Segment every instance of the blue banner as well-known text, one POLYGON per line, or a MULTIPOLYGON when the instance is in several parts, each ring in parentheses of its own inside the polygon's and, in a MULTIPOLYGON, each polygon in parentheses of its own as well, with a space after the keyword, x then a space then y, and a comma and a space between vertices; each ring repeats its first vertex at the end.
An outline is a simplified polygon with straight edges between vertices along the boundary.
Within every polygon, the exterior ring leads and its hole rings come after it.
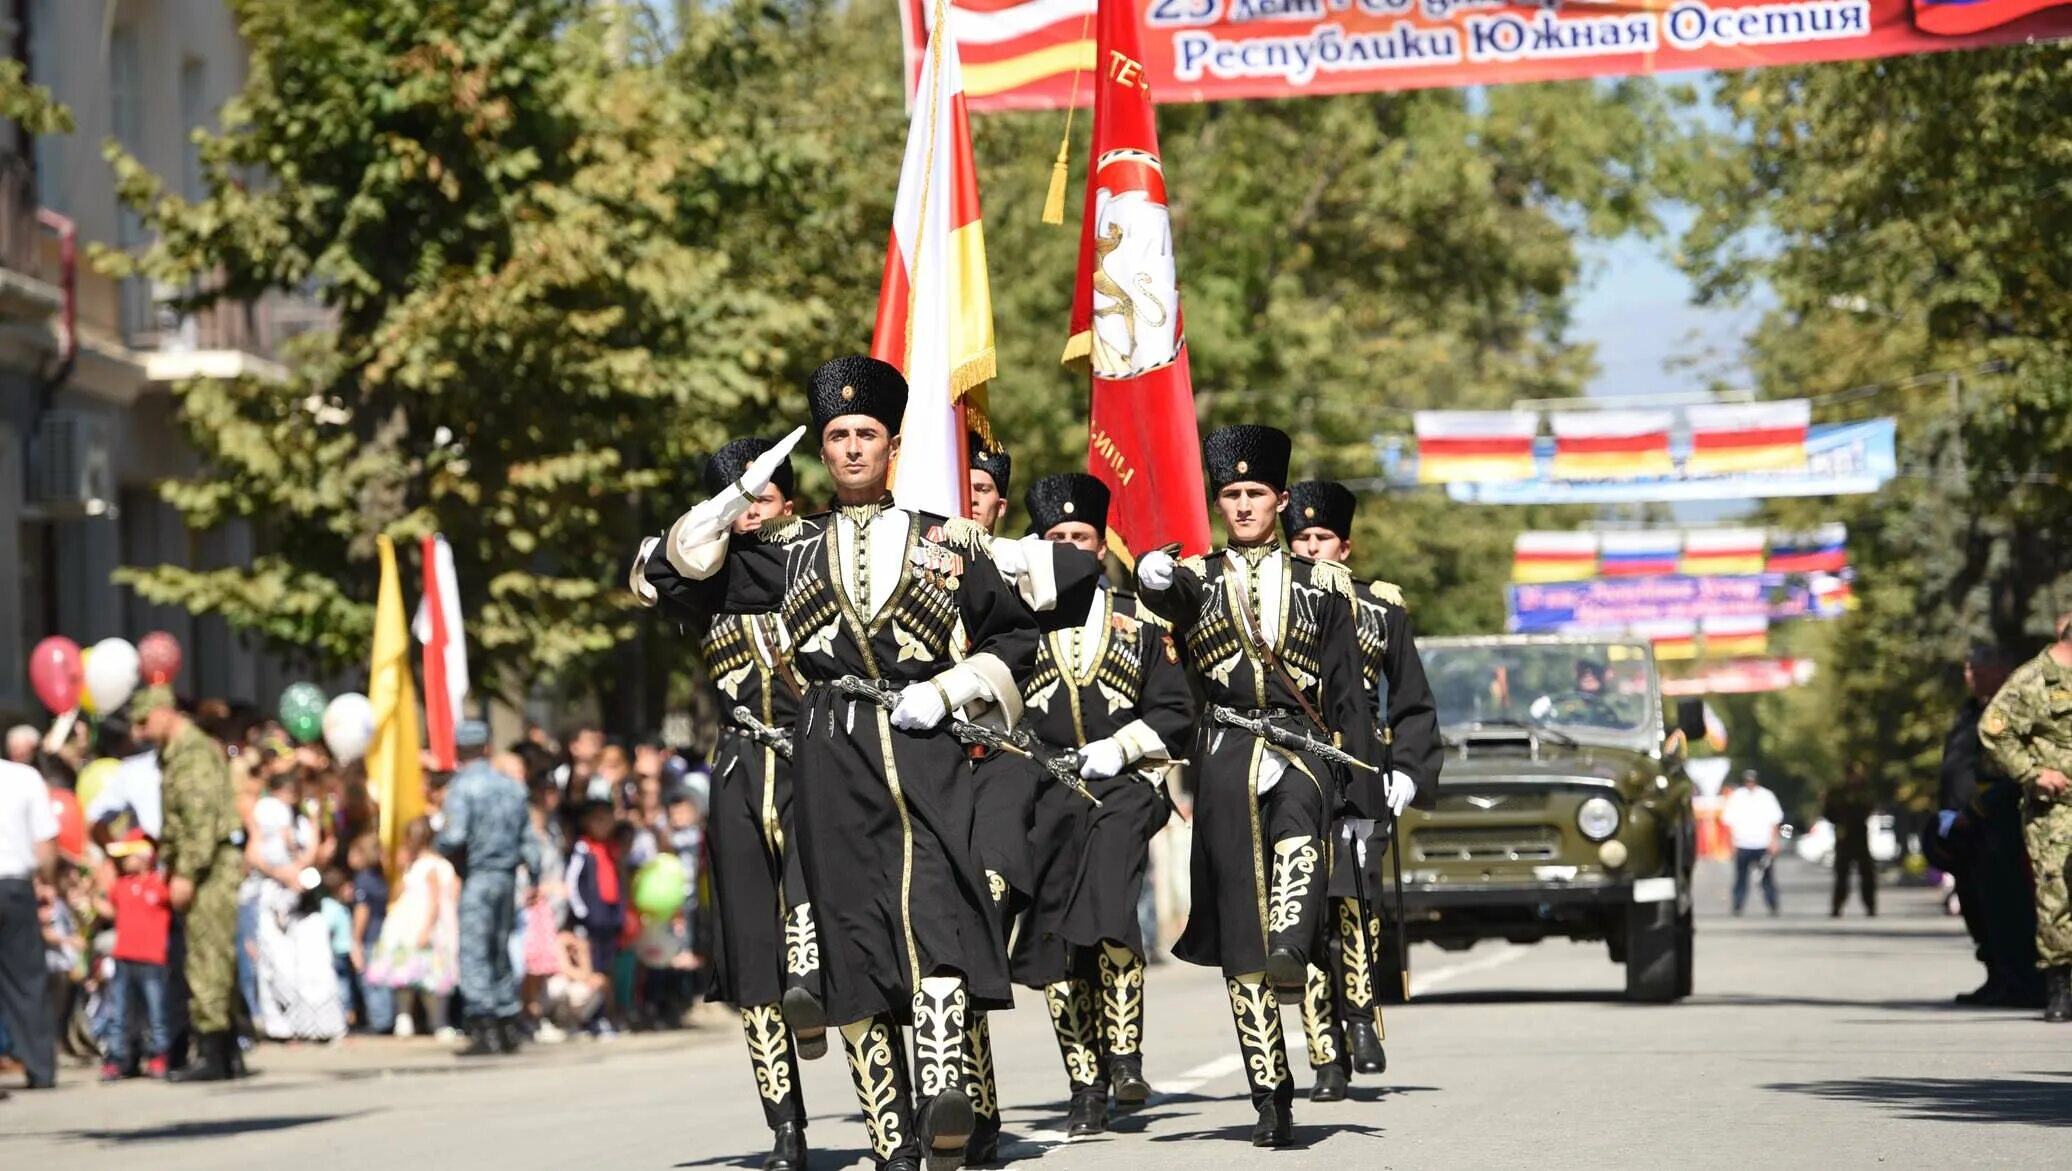
POLYGON ((1837 617, 1846 606, 1850 587, 1844 579, 1826 574, 1758 574, 1727 576, 1670 576, 1514 585, 1508 588, 1509 630, 1526 633, 1598 633, 1667 622, 1736 617, 1776 620, 1837 617))

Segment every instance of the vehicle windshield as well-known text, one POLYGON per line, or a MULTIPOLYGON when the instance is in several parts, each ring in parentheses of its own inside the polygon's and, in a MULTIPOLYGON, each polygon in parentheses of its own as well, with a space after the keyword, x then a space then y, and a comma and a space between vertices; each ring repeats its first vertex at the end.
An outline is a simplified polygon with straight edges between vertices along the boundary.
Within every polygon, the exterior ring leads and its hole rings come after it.
POLYGON ((1420 648, 1442 725, 1449 727, 1495 724, 1628 734, 1648 730, 1654 719, 1649 660, 1641 646, 1623 643, 1564 643, 1505 645, 1435 645, 1420 648))

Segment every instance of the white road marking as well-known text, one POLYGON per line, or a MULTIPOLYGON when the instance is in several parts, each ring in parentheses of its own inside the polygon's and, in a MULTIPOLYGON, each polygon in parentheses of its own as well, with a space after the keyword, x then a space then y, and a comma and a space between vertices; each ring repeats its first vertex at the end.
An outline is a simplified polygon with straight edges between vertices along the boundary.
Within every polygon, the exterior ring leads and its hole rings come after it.
POLYGON ((1459 963, 1413 973, 1411 983, 1412 1000, 1418 995, 1428 992, 1441 985, 1463 976, 1500 967, 1526 955, 1526 947, 1505 944, 1487 954, 1459 963))
MULTIPOLYGON (((1157 1078, 1158 1090, 1147 1100, 1146 1107, 1157 1106, 1193 1092, 1208 1084, 1244 1072, 1244 1058, 1237 1053, 1226 1053, 1173 1076, 1157 1078)), ((1461 977, 1496 968, 1520 959, 1527 953, 1524 947, 1505 944, 1475 958, 1414 973, 1411 988, 1413 998, 1461 977)), ((1072 1142, 1064 1130, 1043 1128, 1017 1131, 1002 1147, 1017 1157, 1024 1157, 1072 1142)))

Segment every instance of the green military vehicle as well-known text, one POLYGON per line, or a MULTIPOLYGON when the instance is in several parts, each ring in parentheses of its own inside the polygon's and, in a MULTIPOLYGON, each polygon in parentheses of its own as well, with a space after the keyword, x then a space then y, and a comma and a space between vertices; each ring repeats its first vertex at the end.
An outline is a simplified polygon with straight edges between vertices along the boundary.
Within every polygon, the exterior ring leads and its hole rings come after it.
POLYGON ((1683 745, 1702 731, 1702 710, 1691 700, 1679 707, 1679 731, 1667 728, 1653 652, 1647 642, 1550 636, 1512 635, 1418 640, 1438 712, 1446 755, 1435 810, 1406 812, 1400 830, 1408 938, 1460 951, 1488 938, 1526 944, 1552 937, 1605 942, 1613 962, 1625 964, 1628 999, 1667 1003, 1691 994, 1693 956, 1691 881, 1696 843, 1683 745))

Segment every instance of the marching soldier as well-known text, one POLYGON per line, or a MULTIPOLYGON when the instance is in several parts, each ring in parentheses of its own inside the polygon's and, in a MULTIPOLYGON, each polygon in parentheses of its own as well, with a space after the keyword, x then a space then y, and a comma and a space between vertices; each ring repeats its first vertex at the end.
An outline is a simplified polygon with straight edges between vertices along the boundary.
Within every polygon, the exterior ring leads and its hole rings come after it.
POLYGON ((1999 766, 2021 786, 2024 831, 2035 881, 2037 964, 2044 974, 2047 996, 2044 1020, 2060 1023, 2072 1018, 2072 896, 2068 896, 2068 870, 2072 870, 2072 613, 2058 618, 2055 641, 2014 673, 1987 706, 1980 723, 1980 739, 1999 766))
POLYGON ((491 766, 486 757, 490 734, 485 722, 470 719, 456 726, 453 739, 461 766, 448 788, 438 846, 442 855, 455 862, 463 876, 459 909, 459 976, 469 1041, 461 1056, 478 1056, 517 1052, 521 1045, 518 977, 511 964, 510 947, 516 908, 515 872, 522 867, 534 883, 542 871, 538 848, 531 833, 525 785, 491 766))
MULTIPOLYGON (((1025 725, 1047 753, 1076 753, 1078 773, 1100 805, 1059 783, 1041 788, 1031 840, 1037 867, 1035 901, 1017 939, 1014 958, 1015 981, 1043 992, 1072 1092, 1068 1131, 1075 1138, 1105 1131, 1110 1087, 1120 1106, 1140 1106, 1151 1093, 1142 1071, 1145 951, 1138 912, 1151 838, 1165 825, 1172 809, 1160 777, 1194 729, 1191 696, 1175 645, 1162 623, 1129 598, 1102 587, 1079 623, 1046 634, 1025 692, 1025 725)), ((1025 496, 1033 532, 1103 559, 1110 492, 1097 478, 1075 472, 1041 479, 1025 496)))
POLYGON ((167 1076, 173 1082, 228 1080, 242 1072, 230 1014, 235 970, 235 926, 238 888, 243 878, 243 853, 232 839, 243 829, 224 748, 178 710, 170 687, 154 685, 141 690, 131 704, 131 719, 140 726, 140 738, 159 747, 162 779, 163 827, 160 856, 170 876, 169 901, 181 918, 186 954, 184 973, 189 989, 188 1014, 195 1040, 195 1055, 188 1065, 167 1076))
MULTIPOLYGON (((1030 830, 1041 774, 1019 758, 997 753, 980 758, 973 771, 974 813, 973 843, 1005 938, 1016 915, 1029 901, 1032 892, 1030 830)), ((968 1023, 966 1054, 966 1088, 975 1117, 965 1156, 966 1166, 983 1166, 998 1162, 999 1106, 989 1027, 985 1013, 973 1012, 968 1023)), ((992 536, 1007 512, 1012 460, 1006 449, 990 450, 976 433, 969 436, 969 516, 992 536)))
POLYGON ((1244 425, 1221 428, 1204 441, 1208 478, 1231 544, 1207 559, 1155 551, 1140 559, 1138 573, 1144 605, 1170 623, 1209 705, 1193 754, 1196 782, 1191 914, 1174 954, 1185 961, 1220 967, 1225 976, 1255 1109, 1254 1146, 1285 1147, 1292 1141, 1292 1088, 1276 999, 1301 1000, 1311 959, 1320 957, 1332 818, 1344 803, 1355 817, 1378 811, 1402 781, 1371 772, 1380 752, 1360 667, 1351 576, 1342 566, 1292 557, 1278 545, 1277 518, 1285 505, 1290 439, 1273 428, 1244 425), (1342 782, 1339 767, 1357 765, 1342 782))
MULTIPOLYGON (((1371 840, 1371 823, 1343 820, 1335 824, 1329 919, 1336 932, 1326 965, 1311 965, 1303 1001, 1305 1030, 1315 1079, 1312 1101, 1343 1100, 1349 1067, 1363 1073, 1381 1073, 1387 1068, 1375 971, 1384 958, 1380 921, 1372 907, 1383 889, 1381 867, 1387 843, 1371 840)), ((1433 805, 1442 754, 1435 710, 1401 592, 1391 583, 1354 581, 1355 624, 1359 642, 1363 681, 1369 696, 1387 695, 1385 726, 1379 730, 1391 776, 1401 778, 1391 789, 1390 817, 1399 817, 1405 804, 1433 805)), ((1328 480, 1295 484, 1282 520, 1295 553, 1313 560, 1348 564, 1353 554, 1352 528, 1358 498, 1343 485, 1328 480)))
POLYGON ((1021 716, 1017 683, 1033 666, 1038 627, 1030 610, 1048 610, 1080 570, 1041 542, 992 540, 975 522, 901 509, 886 492, 908 390, 897 368, 873 359, 847 356, 822 365, 809 380, 812 420, 838 501, 832 513, 786 520, 734 537, 729 526, 757 499, 805 427, 750 463, 735 483, 678 519, 662 545, 668 562, 688 580, 707 583, 722 613, 780 614, 794 642, 793 664, 806 683, 798 724, 795 767, 813 781, 794 790, 801 864, 821 927, 828 1021, 841 1028, 876 1160, 883 1169, 918 1171, 924 1150, 934 1168, 960 1164, 974 1119, 965 1081, 967 1013, 1012 1006, 1001 924, 973 844, 973 800, 967 747, 942 727, 955 712, 992 713, 1009 727, 1021 716), (913 1099, 895 1036, 908 1020, 915 1029, 913 1099))
MULTIPOLYGON (((708 828, 718 926, 714 996, 738 1007, 759 1095, 774 1141, 765 1171, 800 1171, 806 1166, 805 1115, 798 1061, 823 1056, 827 1048, 818 933, 799 857, 791 757, 802 687, 792 660, 792 645, 782 621, 775 614, 714 614, 714 591, 682 577, 665 557, 653 555, 660 540, 648 540, 636 561, 630 583, 638 599, 698 634, 707 672, 719 693, 722 729, 715 750, 708 828)), ((733 533, 745 535, 792 517, 796 483, 787 459, 773 467, 755 499, 732 523, 733 533)), ((702 480, 708 494, 718 494, 742 480, 751 462, 776 446, 768 440, 747 437, 724 444, 707 462, 702 480)))

